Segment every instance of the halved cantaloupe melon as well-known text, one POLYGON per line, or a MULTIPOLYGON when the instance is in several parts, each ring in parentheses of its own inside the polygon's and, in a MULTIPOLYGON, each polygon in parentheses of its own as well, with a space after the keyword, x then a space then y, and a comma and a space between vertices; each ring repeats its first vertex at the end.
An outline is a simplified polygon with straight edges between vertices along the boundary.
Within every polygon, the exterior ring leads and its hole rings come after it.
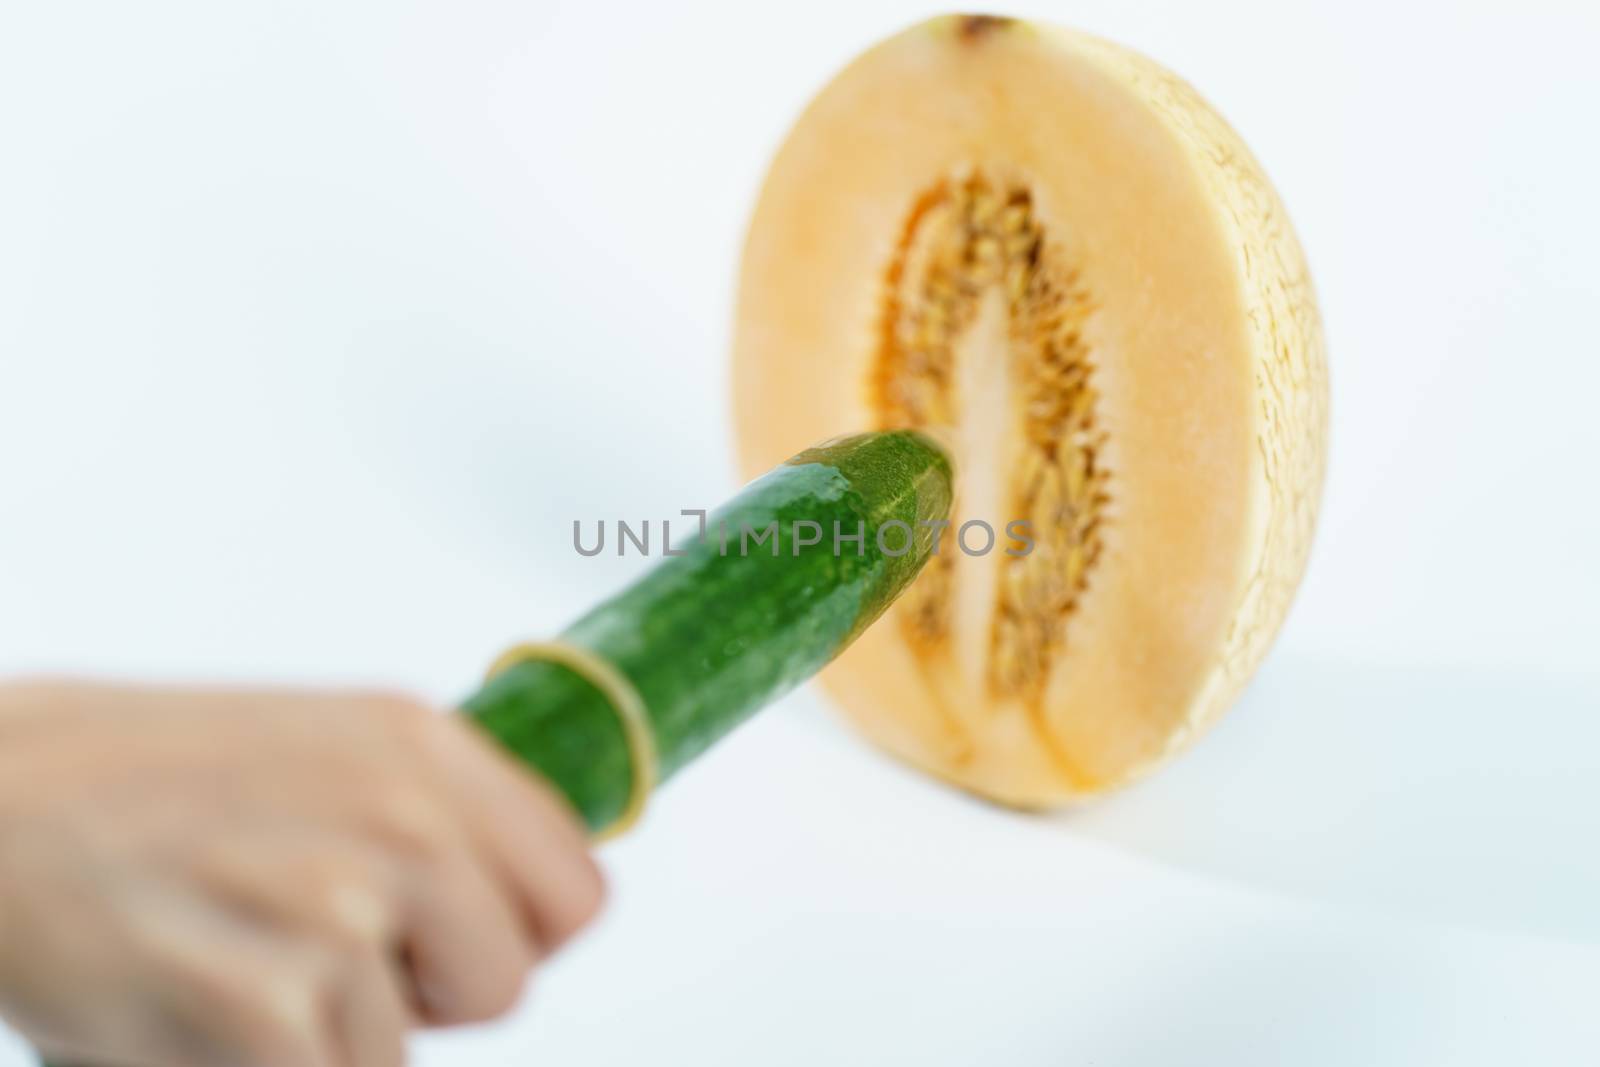
POLYGON ((749 232, 740 282, 735 337, 735 412, 742 467, 753 476, 823 436, 872 428, 924 427, 949 444, 958 471, 954 523, 939 554, 903 600, 823 676, 827 686, 866 734, 899 756, 978 793, 1015 806, 1048 806, 1126 783, 1182 747, 1234 700, 1276 633, 1307 560, 1325 462, 1326 374, 1320 322, 1304 259, 1277 195, 1240 139, 1188 85, 1150 60, 1090 36, 998 18, 951 16, 917 26, 877 46, 844 70, 809 106, 773 162, 749 232), (999 534, 999 549, 968 553, 955 541, 960 525, 980 519, 999 534), (1017 521, 1033 548, 1000 532, 1017 521))

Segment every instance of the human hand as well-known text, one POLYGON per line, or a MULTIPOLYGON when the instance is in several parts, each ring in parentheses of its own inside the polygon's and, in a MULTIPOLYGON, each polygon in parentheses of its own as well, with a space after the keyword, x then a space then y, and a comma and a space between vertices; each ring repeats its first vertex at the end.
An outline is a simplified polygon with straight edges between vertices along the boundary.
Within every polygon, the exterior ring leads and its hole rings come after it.
POLYGON ((582 830, 560 799, 461 722, 400 697, 338 693, 151 689, 40 682, 0 685, 0 1014, 55 1060, 122 1067, 393 1067, 404 1062, 408 1028, 486 1020, 514 1005, 529 970, 584 926, 600 906, 601 882, 582 830))

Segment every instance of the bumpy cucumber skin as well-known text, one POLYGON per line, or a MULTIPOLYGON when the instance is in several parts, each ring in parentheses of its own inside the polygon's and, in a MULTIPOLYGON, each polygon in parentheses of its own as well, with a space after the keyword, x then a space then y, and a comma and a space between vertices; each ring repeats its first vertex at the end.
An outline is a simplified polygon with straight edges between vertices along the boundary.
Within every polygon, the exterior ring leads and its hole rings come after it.
MULTIPOLYGON (((913 431, 890 431, 839 438, 801 453, 749 485, 708 520, 706 538, 682 547, 685 556, 666 558, 637 583, 583 616, 561 635, 612 662, 636 687, 648 710, 657 746, 661 778, 669 776, 764 704, 797 686, 837 655, 907 587, 931 554, 935 523, 948 518, 952 492, 950 463, 936 443, 913 431), (876 531, 896 519, 911 532, 909 552, 889 556, 879 546, 876 531), (776 555, 770 540, 741 549, 741 530, 760 531, 775 521, 779 525, 776 555), (818 544, 796 547, 795 523, 816 522, 823 534, 818 544), (862 545, 843 541, 835 554, 834 523, 845 537, 865 529, 862 545)), ((630 756, 616 713, 598 690, 566 667, 533 661, 503 670, 463 704, 474 721, 564 792, 591 830, 603 830, 623 814, 632 788, 630 756)), ((907 532, 890 527, 882 537, 890 552, 900 552, 907 532)))

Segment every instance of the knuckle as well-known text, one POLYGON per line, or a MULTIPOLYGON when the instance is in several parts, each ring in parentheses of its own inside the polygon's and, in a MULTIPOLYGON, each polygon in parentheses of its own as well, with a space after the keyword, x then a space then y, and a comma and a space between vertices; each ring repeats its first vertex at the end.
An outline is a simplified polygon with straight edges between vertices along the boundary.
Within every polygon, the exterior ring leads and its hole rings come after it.
POLYGON ((395 888, 380 862, 330 853, 317 855, 302 862, 290 873, 293 888, 313 929, 324 934, 329 945, 346 951, 385 941, 392 930, 395 907, 395 888))
POLYGON ((440 859, 450 846, 450 820, 429 793, 409 782, 393 782, 375 790, 372 795, 373 815, 379 831, 387 841, 411 858, 431 861, 440 859))
POLYGON ((397 691, 374 690, 358 694, 352 702, 357 712, 363 716, 377 736, 402 751, 415 750, 428 744, 430 736, 437 728, 441 715, 429 704, 409 694, 397 691))
POLYGON ((317 903, 324 916, 327 927, 346 943, 365 945, 384 942, 391 932, 393 907, 387 896, 370 879, 341 874, 325 878, 316 890, 320 898, 317 903))

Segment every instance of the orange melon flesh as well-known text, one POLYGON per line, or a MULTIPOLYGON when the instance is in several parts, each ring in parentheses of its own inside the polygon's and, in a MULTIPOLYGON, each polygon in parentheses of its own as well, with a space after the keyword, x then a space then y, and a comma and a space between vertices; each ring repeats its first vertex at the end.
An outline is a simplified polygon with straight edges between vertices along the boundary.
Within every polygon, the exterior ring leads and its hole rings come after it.
POLYGON ((874 428, 922 427, 948 444, 957 472, 955 515, 940 552, 904 599, 822 676, 856 726, 891 753, 963 787, 1009 805, 1044 808, 1129 783, 1183 747, 1230 705, 1265 653, 1289 605, 1310 548, 1326 453, 1326 371, 1320 322, 1303 256, 1279 199, 1242 141, 1188 85, 1144 57, 1083 34, 1008 20, 953 16, 921 24, 876 46, 838 75, 807 108, 774 160, 750 227, 740 279, 734 345, 735 419, 742 469, 752 477, 822 437, 874 428), (969 519, 987 522, 998 542, 987 554, 963 552, 954 534, 969 519), (1024 556, 1005 532, 1018 519, 1034 544, 1024 556))

